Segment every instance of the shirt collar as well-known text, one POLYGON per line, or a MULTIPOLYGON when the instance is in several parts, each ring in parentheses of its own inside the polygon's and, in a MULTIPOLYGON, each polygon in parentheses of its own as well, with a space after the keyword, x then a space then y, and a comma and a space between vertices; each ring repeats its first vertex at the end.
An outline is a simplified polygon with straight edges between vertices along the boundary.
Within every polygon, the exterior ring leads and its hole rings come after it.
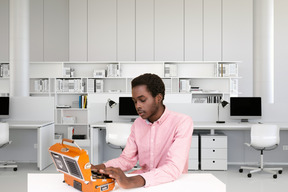
MULTIPOLYGON (((164 120, 165 122, 165 120, 167 117, 169 112, 167 108, 166 107, 165 105, 164 108, 165 108, 163 113, 159 119, 154 122, 155 123, 161 124, 164 120)), ((148 125, 151 124, 153 124, 147 119, 145 119, 145 121, 148 125)))

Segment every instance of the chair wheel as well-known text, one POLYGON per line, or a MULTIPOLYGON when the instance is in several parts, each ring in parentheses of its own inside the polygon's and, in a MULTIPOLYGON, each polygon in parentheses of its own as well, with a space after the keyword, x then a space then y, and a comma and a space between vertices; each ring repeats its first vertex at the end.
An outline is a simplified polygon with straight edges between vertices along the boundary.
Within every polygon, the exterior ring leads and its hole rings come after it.
POLYGON ((247 175, 248 178, 251 178, 252 176, 251 172, 250 174, 249 172, 247 175))
POLYGON ((277 174, 274 174, 273 177, 275 180, 277 178, 277 174))
POLYGON ((279 170, 278 173, 281 174, 282 174, 282 170, 279 170))
POLYGON ((242 173, 243 171, 243 169, 239 169, 239 172, 242 173))
POLYGON ((17 168, 13 168, 14 171, 17 171, 17 168))

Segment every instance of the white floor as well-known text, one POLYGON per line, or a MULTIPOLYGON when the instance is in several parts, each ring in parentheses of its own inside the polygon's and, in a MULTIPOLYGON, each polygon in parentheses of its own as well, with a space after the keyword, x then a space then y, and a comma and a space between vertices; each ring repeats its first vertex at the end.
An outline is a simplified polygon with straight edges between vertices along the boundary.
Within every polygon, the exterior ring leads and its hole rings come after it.
MULTIPOLYGON (((219 179, 226 184, 227 192, 271 192, 275 191, 280 192, 287 192, 288 184, 288 166, 282 166, 284 169, 282 174, 278 175, 278 179, 273 179, 272 175, 264 172, 254 174, 251 179, 247 177, 247 171, 240 173, 238 172, 239 166, 229 166, 228 171, 197 171, 197 173, 211 173, 219 179)), ((0 192, 27 192, 27 173, 56 173, 54 165, 50 166, 43 171, 39 171, 34 163, 23 163, 18 165, 18 171, 15 172, 11 169, 0 169, 0 192)), ((193 191, 193 186, 191 186, 191 191, 193 191)))

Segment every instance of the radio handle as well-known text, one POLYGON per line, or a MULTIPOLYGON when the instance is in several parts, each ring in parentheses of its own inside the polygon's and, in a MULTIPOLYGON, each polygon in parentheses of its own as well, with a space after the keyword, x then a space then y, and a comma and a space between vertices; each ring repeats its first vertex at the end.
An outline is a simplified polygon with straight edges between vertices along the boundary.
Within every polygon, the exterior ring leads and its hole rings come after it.
POLYGON ((81 150, 83 149, 79 147, 79 146, 74 140, 63 138, 62 141, 62 146, 64 142, 66 142, 71 143, 75 145, 81 150))

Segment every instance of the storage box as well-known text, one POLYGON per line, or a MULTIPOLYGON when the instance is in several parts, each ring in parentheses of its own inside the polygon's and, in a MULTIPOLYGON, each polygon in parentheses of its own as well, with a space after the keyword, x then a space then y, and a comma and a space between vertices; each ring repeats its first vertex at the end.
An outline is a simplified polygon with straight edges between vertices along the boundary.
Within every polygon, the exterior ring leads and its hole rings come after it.
POLYGON ((76 123, 76 117, 72 116, 64 116, 62 119, 62 123, 65 124, 72 124, 76 123))

